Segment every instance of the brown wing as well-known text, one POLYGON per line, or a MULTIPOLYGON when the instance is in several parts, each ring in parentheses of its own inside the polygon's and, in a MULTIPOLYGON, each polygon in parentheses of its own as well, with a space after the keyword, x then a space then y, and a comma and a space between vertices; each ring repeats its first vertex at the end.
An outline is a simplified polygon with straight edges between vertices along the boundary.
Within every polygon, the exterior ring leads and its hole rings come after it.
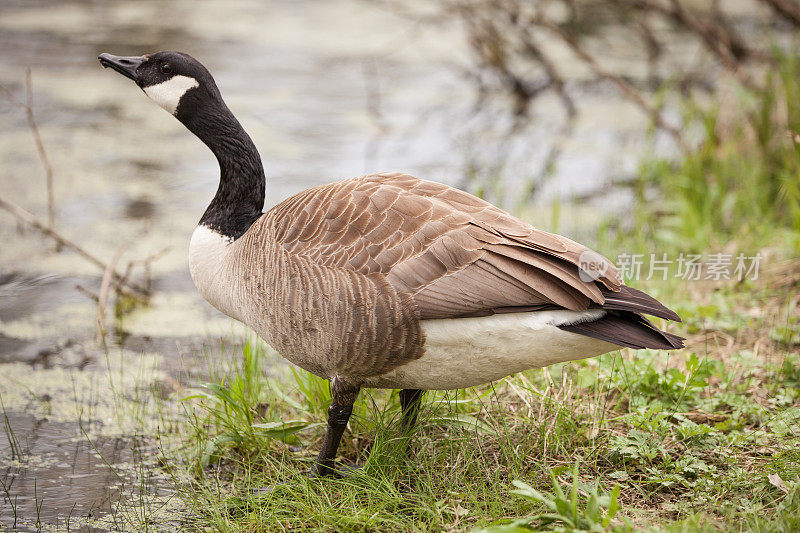
POLYGON ((442 318, 518 310, 560 307, 579 311, 605 302, 605 294, 619 290, 622 284, 616 268, 605 258, 604 273, 596 282, 582 281, 578 267, 579 258, 587 248, 566 238, 539 230, 472 195, 444 185, 401 174, 376 174, 316 187, 303 192, 279 204, 268 215, 275 237, 288 251, 308 257, 318 264, 347 269, 364 274, 382 273, 398 292, 411 294, 422 318, 442 318))

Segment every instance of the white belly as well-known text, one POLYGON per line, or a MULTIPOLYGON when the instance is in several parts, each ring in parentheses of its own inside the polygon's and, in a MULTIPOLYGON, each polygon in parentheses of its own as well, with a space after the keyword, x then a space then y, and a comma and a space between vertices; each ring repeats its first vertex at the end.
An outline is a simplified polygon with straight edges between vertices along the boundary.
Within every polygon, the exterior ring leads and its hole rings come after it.
POLYGON ((617 345, 558 329, 557 325, 597 319, 606 314, 602 309, 577 312, 564 310, 491 315, 487 317, 427 320, 421 323, 426 336, 425 352, 422 357, 385 374, 371 378, 364 385, 368 387, 439 390, 466 388, 493 381, 524 370, 547 366, 555 363, 591 357, 619 349, 617 345))

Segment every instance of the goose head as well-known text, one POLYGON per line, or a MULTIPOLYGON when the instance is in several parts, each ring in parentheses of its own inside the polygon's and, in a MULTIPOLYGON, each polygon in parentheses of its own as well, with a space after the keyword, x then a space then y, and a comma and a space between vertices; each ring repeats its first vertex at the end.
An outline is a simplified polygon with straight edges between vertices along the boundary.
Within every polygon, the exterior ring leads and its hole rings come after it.
POLYGON ((164 51, 142 56, 117 56, 103 52, 98 58, 103 67, 111 68, 134 81, 150 99, 184 123, 205 106, 220 105, 222 101, 219 91, 210 72, 198 61, 183 52, 164 51))
POLYGON ((147 96, 175 117, 191 132, 211 149, 220 164, 220 184, 217 193, 199 223, 231 239, 240 237, 251 224, 261 216, 265 197, 265 177, 262 162, 255 145, 226 105, 212 76, 201 63, 187 54, 171 51, 163 51, 143 56, 117 56, 106 53, 100 54, 99 59, 102 66, 116 71, 135 82, 147 96))

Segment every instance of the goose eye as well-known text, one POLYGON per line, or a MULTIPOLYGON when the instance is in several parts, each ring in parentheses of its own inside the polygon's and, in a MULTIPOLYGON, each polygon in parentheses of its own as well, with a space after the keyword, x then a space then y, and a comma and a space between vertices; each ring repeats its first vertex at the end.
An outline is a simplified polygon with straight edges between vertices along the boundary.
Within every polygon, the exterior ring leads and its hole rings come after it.
POLYGON ((172 67, 168 64, 164 64, 160 67, 160 71, 165 74, 168 74, 172 72, 172 67))

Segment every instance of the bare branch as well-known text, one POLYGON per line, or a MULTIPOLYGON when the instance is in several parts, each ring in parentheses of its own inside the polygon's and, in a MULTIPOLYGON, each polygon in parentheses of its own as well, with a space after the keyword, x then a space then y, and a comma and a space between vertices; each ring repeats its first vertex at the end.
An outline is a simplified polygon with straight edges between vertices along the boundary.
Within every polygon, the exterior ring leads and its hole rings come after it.
POLYGON ((669 133, 684 152, 688 151, 688 147, 679 130, 665 121, 658 109, 652 106, 640 91, 619 76, 605 69, 590 55, 584 50, 574 38, 563 31, 559 27, 548 20, 540 17, 535 20, 537 24, 547 29, 558 36, 571 50, 599 76, 612 82, 619 87, 621 91, 647 114, 656 125, 669 133))
POLYGON ((769 6, 778 14, 789 19, 797 25, 800 25, 800 4, 798 4, 796 0, 761 0, 769 6))
POLYGON ((645 11, 650 11, 658 13, 672 20, 681 27, 693 33, 699 37, 707 49, 716 57, 720 64, 733 73, 742 84, 752 86, 753 82, 749 74, 742 66, 743 60, 755 54, 733 30, 724 26, 710 17, 700 18, 694 15, 692 11, 684 7, 679 0, 669 0, 669 6, 657 1, 649 0, 631 0, 630 5, 645 11))
POLYGON ((80 292, 89 298, 96 302, 99 302, 99 298, 98 294, 88 289, 80 284, 76 284, 75 287, 78 292, 80 292))
POLYGON ((27 120, 35 142, 39 156, 45 171, 46 177, 47 199, 47 207, 48 227, 53 230, 55 219, 53 170, 46 152, 33 111, 33 95, 31 71, 29 67, 26 71, 26 80, 25 85, 26 101, 24 103, 16 99, 10 90, 0 83, 0 89, 11 103, 25 111, 27 120))
POLYGON ((167 246, 158 251, 149 255, 143 259, 139 260, 133 260, 129 261, 124 274, 121 279, 116 282, 116 289, 121 290, 121 283, 128 280, 134 266, 141 265, 144 271, 144 275, 143 276, 145 289, 149 292, 151 289, 151 267, 153 263, 167 253, 173 247, 167 246))
POLYGON ((55 220, 54 205, 54 194, 53 171, 38 129, 33 110, 33 95, 31 71, 29 67, 26 71, 26 102, 25 109, 28 122, 36 144, 40 159, 45 170, 47 190, 48 224, 51 229, 53 229, 55 220))
POLYGON ((565 89, 565 83, 558 71, 554 63, 542 51, 535 41, 529 31, 525 31, 525 39, 523 39, 523 44, 528 53, 532 55, 542 67, 545 71, 549 79, 549 83, 560 97, 570 119, 574 118, 577 113, 574 102, 565 89))
MULTIPOLYGON (((15 218, 32 226, 61 245, 72 250, 88 261, 104 271, 108 268, 107 264, 96 257, 71 240, 56 231, 40 221, 31 213, 12 201, 0 194, 0 207, 12 214, 15 218)), ((139 285, 129 280, 123 280, 122 276, 114 270, 111 275, 113 279, 121 282, 125 287, 142 296, 146 296, 149 292, 139 285)))

